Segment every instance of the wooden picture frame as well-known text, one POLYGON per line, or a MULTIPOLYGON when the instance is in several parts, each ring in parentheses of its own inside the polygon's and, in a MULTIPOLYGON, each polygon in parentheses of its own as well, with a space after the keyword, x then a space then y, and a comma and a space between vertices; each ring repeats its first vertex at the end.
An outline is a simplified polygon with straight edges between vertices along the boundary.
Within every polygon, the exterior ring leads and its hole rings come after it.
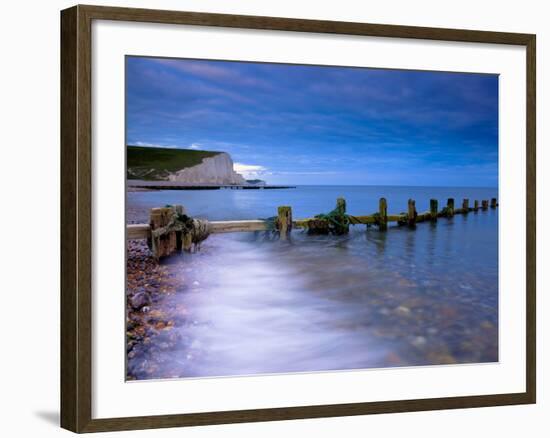
POLYGON ((199 425, 341 416, 536 403, 536 347, 535 232, 536 194, 535 142, 536 80, 535 76, 536 36, 529 34, 478 31, 266 17, 89 6, 76 6, 61 12, 61 426, 75 432, 89 432, 199 425), (91 30, 93 20, 106 20, 287 31, 465 42, 517 45, 526 47, 526 121, 527 184, 526 309, 526 391, 518 393, 327 405, 186 414, 100 419, 92 419, 92 254, 92 188, 91 123, 92 111, 91 73, 92 69, 91 30))

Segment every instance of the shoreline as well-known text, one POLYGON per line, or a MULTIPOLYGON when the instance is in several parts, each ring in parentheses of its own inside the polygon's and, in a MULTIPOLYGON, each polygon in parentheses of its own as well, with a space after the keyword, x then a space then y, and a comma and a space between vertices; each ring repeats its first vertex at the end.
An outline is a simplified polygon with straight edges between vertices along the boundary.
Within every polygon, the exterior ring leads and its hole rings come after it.
POLYGON ((245 184, 202 183, 186 183, 174 181, 157 181, 135 180, 126 180, 126 188, 128 192, 137 191, 147 191, 170 190, 219 190, 223 189, 230 190, 262 190, 285 189, 290 189, 297 188, 297 186, 291 185, 245 184))
POLYGON ((185 313, 179 309, 164 308, 161 304, 168 296, 173 295, 183 286, 183 279, 170 274, 168 267, 155 261, 144 241, 136 242, 128 241, 127 246, 126 307, 126 380, 147 379, 158 370, 161 365, 160 361, 159 348, 164 350, 173 349, 180 340, 180 334, 174 328, 183 324, 186 320, 185 313))
MULTIPOLYGON (((308 284, 313 296, 321 295, 342 297, 341 305, 327 310, 338 319, 355 299, 366 314, 350 317, 350 322, 337 320, 331 335, 343 332, 352 339, 357 336, 357 328, 366 329, 380 344, 392 349, 380 367, 431 365, 449 363, 470 363, 498 359, 498 312, 493 299, 498 300, 498 284, 490 279, 494 267, 482 276, 477 275, 470 258, 456 265, 456 270, 466 269, 459 277, 452 273, 440 276, 440 267, 423 270, 427 266, 439 266, 454 230, 471 233, 477 243, 480 231, 489 238, 486 221, 465 220, 460 216, 454 219, 456 227, 419 227, 415 236, 405 228, 392 239, 383 239, 379 233, 356 234, 339 242, 326 242, 323 237, 306 237, 297 232, 297 239, 308 239, 308 245, 268 245, 269 256, 278 260, 283 255, 285 266, 297 266, 296 279, 314 273, 308 284), (366 297, 353 285, 367 282, 373 291, 366 297), (344 270, 337 267, 344 262, 346 276, 341 283, 333 283, 344 270), (375 275, 378 268, 374 260, 387 260, 381 267, 383 275, 375 275), (365 258, 372 274, 367 274, 365 267, 355 263, 365 258), (339 257, 335 265, 325 254, 339 257), (389 284, 393 292, 386 293, 389 284)), ((210 317, 217 324, 224 324, 230 316, 223 305, 235 306, 238 302, 230 301, 225 294, 220 304, 210 292, 213 283, 203 275, 220 275, 219 280, 226 280, 224 272, 206 269, 210 264, 216 269, 224 264, 225 256, 233 262, 234 239, 222 235, 200 257, 180 256, 176 254, 156 265, 144 240, 127 242, 127 380, 144 380, 207 376, 210 365, 223 366, 223 361, 217 364, 212 352, 221 349, 246 351, 238 335, 226 340, 214 338, 218 343, 213 351, 203 340, 226 335, 210 328, 210 317), (179 284, 174 284, 174 276, 178 277, 179 284), (211 305, 212 311, 204 312, 211 305)), ((242 238, 252 251, 236 251, 235 260, 241 260, 230 271, 229 286, 223 281, 217 287, 233 287, 237 298, 248 292, 253 299, 261 289, 268 300, 272 285, 243 284, 237 272, 247 276, 255 273, 281 280, 282 273, 252 261, 250 256, 267 254, 265 249, 242 238)), ((147 223, 148 207, 160 206, 175 199, 176 192, 149 196, 144 199, 130 197, 126 209, 127 223, 147 223)), ((221 192, 183 193, 190 205, 202 206, 206 196, 216 200, 226 198, 221 192)), ((252 196, 254 210, 267 211, 273 203, 270 197, 252 196)), ((333 191, 308 206, 312 211, 321 210, 332 198, 333 191)), ((269 315, 270 308, 259 299, 260 306, 253 307, 261 314, 269 315)), ((220 214, 232 215, 233 205, 221 204, 220 214)), ((471 256, 480 252, 460 243, 458 248, 471 256)), ((237 376, 240 369, 228 367, 220 375, 237 376)), ((355 202, 368 207, 368 196, 361 196, 355 202), (367 203, 357 202, 366 197, 367 203)), ((498 214, 489 213, 488 219, 498 227, 498 214)), ((285 199, 285 193, 277 193, 277 199, 285 199)), ((403 195, 394 204, 402 204, 403 195)), ((231 322, 230 327, 237 328, 237 322, 231 322)), ((205 210, 205 217, 214 210, 205 210)), ((262 331, 273 329, 269 324, 262 331)))

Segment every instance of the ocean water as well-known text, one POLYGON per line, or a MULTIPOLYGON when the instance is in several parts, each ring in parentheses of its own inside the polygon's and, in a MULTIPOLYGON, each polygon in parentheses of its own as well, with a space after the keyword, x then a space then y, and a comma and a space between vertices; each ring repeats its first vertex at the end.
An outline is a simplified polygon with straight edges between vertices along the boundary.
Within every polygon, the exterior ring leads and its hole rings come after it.
MULTIPOLYGON (((420 224, 414 229, 392 225, 387 232, 380 232, 376 227, 354 226, 346 236, 310 236, 299 230, 294 230, 289 241, 279 241, 264 233, 237 233, 209 236, 198 253, 172 257, 166 261, 171 272, 183 278, 183 288, 158 305, 185 308, 186 320, 174 329, 181 334, 181 342, 174 348, 160 352, 162 366, 146 378, 221 376, 361 369, 368 368, 498 362, 498 208, 420 224)), ((352 216, 377 212, 379 197, 387 198, 389 213, 406 212, 408 198, 414 198, 418 212, 428 210, 430 198, 438 198, 440 210, 452 196, 458 208, 465 197, 472 201, 498 197, 497 189, 481 188, 338 186, 307 186, 294 189, 130 192, 127 198, 128 220, 135 222, 147 222, 149 208, 182 203, 190 215, 211 220, 253 219, 274 216, 279 205, 292 205, 294 218, 303 218, 330 211, 340 195, 346 199, 348 211, 352 216)))

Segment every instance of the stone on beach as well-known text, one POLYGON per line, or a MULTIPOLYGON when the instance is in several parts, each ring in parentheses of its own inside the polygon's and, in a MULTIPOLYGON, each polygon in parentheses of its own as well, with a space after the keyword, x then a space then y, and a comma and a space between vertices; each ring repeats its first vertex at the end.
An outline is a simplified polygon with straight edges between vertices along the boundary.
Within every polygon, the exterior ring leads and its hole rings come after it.
POLYGON ((149 304, 151 299, 149 294, 145 292, 138 292, 129 298, 132 308, 136 310, 140 309, 149 304))

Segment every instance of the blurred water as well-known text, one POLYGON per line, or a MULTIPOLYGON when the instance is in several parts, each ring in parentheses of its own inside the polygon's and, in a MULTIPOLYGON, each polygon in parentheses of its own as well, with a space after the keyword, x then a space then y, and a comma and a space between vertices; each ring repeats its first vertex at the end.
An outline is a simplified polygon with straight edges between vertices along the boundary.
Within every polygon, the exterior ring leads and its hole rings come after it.
MULTIPOLYGON (((188 318, 178 328, 182 340, 175 349, 160 352, 163 365, 151 377, 218 376, 437 364, 493 362, 498 360, 498 208, 430 223, 420 223, 415 230, 404 227, 391 227, 387 233, 357 225, 347 236, 311 236, 294 230, 289 243, 273 240, 261 233, 244 233, 210 236, 198 253, 170 258, 170 269, 185 279, 185 287, 160 305, 185 307, 188 318)), ((440 209, 451 196, 459 207, 462 199, 489 199, 498 195, 496 189, 477 188, 368 187, 316 187, 281 190, 168 191, 128 193, 129 220, 146 221, 149 207, 183 203, 189 214, 214 220, 247 219, 274 216, 278 205, 292 205, 294 218, 309 217, 332 209, 338 196, 346 197, 349 214, 369 214, 376 211, 379 197, 387 197, 389 213, 405 212, 408 197, 416 199, 417 211, 428 210, 429 198, 439 198, 440 209)))

